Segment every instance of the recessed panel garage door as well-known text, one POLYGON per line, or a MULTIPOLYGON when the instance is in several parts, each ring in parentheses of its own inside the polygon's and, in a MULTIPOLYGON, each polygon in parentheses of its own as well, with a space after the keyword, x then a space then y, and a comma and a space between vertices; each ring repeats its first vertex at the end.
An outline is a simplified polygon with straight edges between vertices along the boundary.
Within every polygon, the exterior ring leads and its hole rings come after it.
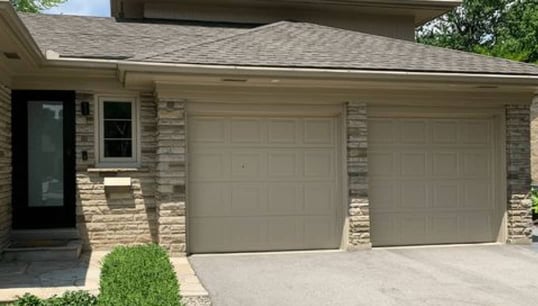
POLYGON ((495 241, 499 222, 495 209, 494 121, 490 118, 478 119, 435 119, 413 118, 375 118, 369 120, 369 153, 370 197, 372 232, 372 243, 377 246, 450 243, 462 243, 495 241))
POLYGON ((277 118, 235 117, 198 117, 189 118, 189 212, 189 238, 190 252, 216 252, 310 249, 339 247, 337 208, 340 199, 337 166, 337 118, 277 118))

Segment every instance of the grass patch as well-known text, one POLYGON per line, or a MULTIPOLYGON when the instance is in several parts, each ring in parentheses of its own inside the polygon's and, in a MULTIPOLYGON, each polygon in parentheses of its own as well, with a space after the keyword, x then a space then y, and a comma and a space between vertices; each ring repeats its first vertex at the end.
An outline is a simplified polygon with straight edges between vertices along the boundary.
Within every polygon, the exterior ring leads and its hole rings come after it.
POLYGON ((179 290, 179 284, 175 273, 173 267, 165 250, 156 245, 146 245, 142 246, 120 247, 116 248, 104 258, 101 271, 100 286, 99 305, 158 306, 176 306, 181 305, 179 290))

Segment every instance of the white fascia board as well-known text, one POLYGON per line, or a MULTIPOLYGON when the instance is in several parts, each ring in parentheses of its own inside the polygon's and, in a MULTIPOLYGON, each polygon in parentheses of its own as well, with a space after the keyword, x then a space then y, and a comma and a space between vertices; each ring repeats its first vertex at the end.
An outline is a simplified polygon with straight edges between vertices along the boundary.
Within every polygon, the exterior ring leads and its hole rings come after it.
POLYGON ((27 55, 32 62, 32 64, 37 66, 41 65, 45 62, 45 58, 37 44, 24 24, 13 7, 8 0, 0 0, 0 17, 6 20, 10 31, 17 39, 27 55))
POLYGON ((69 58, 47 60, 49 65, 57 67, 80 67, 109 69, 115 67, 118 71, 118 77, 123 83, 127 74, 131 72, 146 73, 156 78, 161 74, 171 74, 213 76, 240 76, 277 77, 329 79, 363 80, 376 81, 395 81, 402 80, 428 83, 435 82, 451 82, 484 83, 501 86, 505 85, 526 86, 536 87, 538 91, 538 75, 526 75, 458 73, 430 72, 398 71, 364 70, 342 69, 291 68, 281 67, 263 67, 216 65, 178 64, 140 62, 117 60, 105 60, 69 58))

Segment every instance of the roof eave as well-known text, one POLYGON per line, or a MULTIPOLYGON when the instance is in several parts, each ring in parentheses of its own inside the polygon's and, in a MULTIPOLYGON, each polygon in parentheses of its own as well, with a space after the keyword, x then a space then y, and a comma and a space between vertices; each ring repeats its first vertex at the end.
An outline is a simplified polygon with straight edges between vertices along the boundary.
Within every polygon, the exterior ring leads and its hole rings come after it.
POLYGON ((169 75, 173 74, 182 75, 234 76, 272 77, 330 79, 364 80, 391 81, 403 80, 424 83, 454 82, 476 84, 488 84, 494 86, 519 86, 527 88, 532 87, 538 95, 538 75, 512 74, 468 73, 436 72, 383 70, 337 69, 305 68, 281 67, 265 67, 218 65, 181 64, 137 62, 120 60, 92 60, 72 58, 48 59, 48 65, 69 67, 108 68, 116 67, 121 82, 125 84, 127 75, 131 73, 147 74, 154 82, 161 75, 169 75))

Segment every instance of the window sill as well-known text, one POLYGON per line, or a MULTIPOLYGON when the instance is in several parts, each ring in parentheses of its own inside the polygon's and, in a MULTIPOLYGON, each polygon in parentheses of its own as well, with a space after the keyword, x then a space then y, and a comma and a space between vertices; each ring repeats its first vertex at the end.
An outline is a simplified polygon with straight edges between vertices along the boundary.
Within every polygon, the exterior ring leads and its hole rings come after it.
POLYGON ((94 173, 115 173, 134 172, 149 172, 149 169, 145 168, 132 168, 112 167, 98 167, 96 168, 87 168, 87 172, 94 173))

